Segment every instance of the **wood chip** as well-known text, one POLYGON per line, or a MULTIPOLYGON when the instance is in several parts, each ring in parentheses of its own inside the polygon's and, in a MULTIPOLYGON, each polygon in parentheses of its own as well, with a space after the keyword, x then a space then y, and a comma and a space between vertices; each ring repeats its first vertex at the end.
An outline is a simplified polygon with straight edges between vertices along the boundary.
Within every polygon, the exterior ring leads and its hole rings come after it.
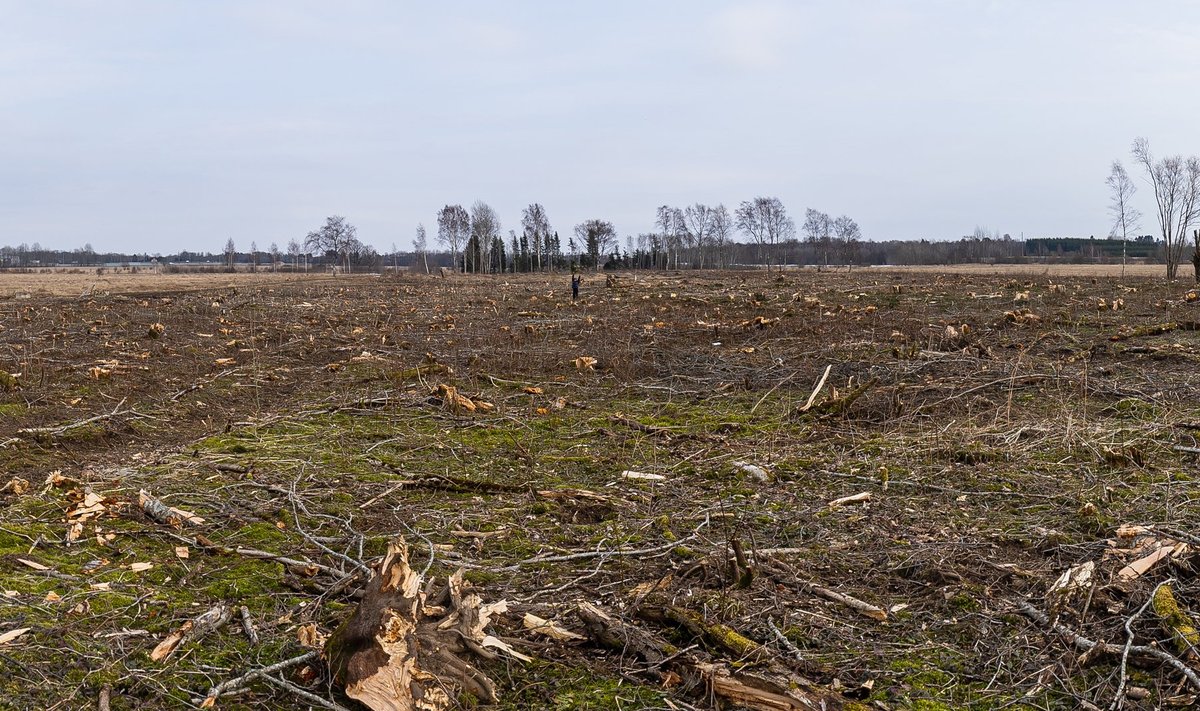
POLYGON ((6 645, 30 631, 32 628, 27 627, 25 628, 19 628, 0 634, 0 645, 6 645))
POLYGON ((839 498, 831 501, 828 504, 829 508, 836 508, 847 504, 864 503, 869 502, 872 498, 871 492, 863 492, 857 494, 839 498))

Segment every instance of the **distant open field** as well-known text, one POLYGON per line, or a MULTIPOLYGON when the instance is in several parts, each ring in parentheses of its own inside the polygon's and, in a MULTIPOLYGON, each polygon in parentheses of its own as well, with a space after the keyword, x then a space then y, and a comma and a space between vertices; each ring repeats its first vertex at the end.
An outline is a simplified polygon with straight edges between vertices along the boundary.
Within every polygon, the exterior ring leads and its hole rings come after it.
MULTIPOLYGON (((146 293, 160 291, 186 291, 195 289, 277 284, 299 280, 314 283, 321 283, 337 278, 325 273, 294 274, 261 272, 157 274, 147 269, 136 273, 110 271, 101 275, 63 270, 28 273, 0 272, 0 299, 12 298, 17 295, 74 296, 99 293, 118 294, 146 293)), ((864 273, 894 272, 920 274, 1000 275, 1062 277, 1115 277, 1121 275, 1121 265, 1067 265, 996 265, 964 264, 962 265, 861 267, 852 271, 864 273)), ((1129 265, 1125 272, 1128 277, 1165 277, 1165 265, 1129 265)), ((1190 265, 1184 265, 1180 273, 1182 281, 1191 279, 1190 265)), ((637 272, 629 276, 653 277, 658 275, 651 272, 637 272)), ((352 275, 354 279, 377 277, 374 275, 352 275)))
MULTIPOLYGON (((981 264, 961 264, 957 265, 930 265, 895 267, 873 267, 872 270, 895 270, 922 273, 985 274, 1039 276, 1114 277, 1122 275, 1121 264, 997 264, 993 265, 981 264)), ((1165 278, 1167 268, 1161 264, 1126 265, 1124 273, 1128 277, 1154 277, 1165 278)), ((1181 279, 1191 279, 1192 271, 1190 265, 1181 265, 1180 274, 1181 279)))
POLYGON ((27 273, 0 271, 0 299, 23 295, 52 296, 75 296, 95 294, 123 294, 168 291, 184 291, 202 288, 224 288, 250 284, 261 285, 299 280, 318 281, 333 278, 327 274, 273 273, 266 272, 206 273, 180 273, 176 274, 158 273, 145 269, 136 273, 107 271, 103 274, 73 270, 40 271, 27 273))
POLYGON ((336 659, 358 648, 381 664, 375 637, 338 638, 346 619, 383 587, 368 580, 401 535, 428 600, 392 612, 420 616, 418 663, 452 694, 495 692, 497 709, 848 709, 1043 709, 1184 707, 1196 701, 1193 613, 1200 612, 1200 465, 1200 304, 1187 281, 1095 279, 1096 268, 996 273, 960 268, 886 270, 694 273, 588 274, 575 303, 564 274, 503 276, 1 275, 0 321, 0 709, 180 709, 318 708, 357 709, 336 659), (431 654, 451 605, 486 602, 491 616, 431 654), (461 570, 460 593, 437 594, 461 570))

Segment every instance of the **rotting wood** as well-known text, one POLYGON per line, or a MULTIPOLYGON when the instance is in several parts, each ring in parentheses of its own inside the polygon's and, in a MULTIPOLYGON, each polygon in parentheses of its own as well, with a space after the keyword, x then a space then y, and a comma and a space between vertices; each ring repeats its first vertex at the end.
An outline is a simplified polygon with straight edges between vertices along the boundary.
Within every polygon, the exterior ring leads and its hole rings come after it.
MULTIPOLYGON (((726 663, 711 660, 705 655, 677 649, 660 637, 637 626, 625 622, 590 603, 579 603, 577 612, 591 638, 599 645, 644 662, 646 667, 629 669, 634 673, 645 674, 665 684, 670 677, 685 690, 695 692, 702 688, 724 701, 758 711, 835 711, 844 707, 843 699, 837 694, 818 688, 807 679, 794 673, 773 660, 765 650, 748 640, 762 656, 761 661, 768 663, 765 671, 753 673, 731 670, 726 663)), ((692 622, 695 614, 682 611, 674 617, 692 622)), ((665 620, 667 610, 659 610, 665 620)))

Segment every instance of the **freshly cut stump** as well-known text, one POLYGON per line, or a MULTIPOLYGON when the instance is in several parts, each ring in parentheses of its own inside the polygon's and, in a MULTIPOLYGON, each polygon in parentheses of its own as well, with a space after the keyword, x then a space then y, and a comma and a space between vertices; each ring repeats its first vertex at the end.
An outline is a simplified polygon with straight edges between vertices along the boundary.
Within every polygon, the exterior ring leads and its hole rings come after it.
POLYGON ((458 696, 469 694, 485 704, 497 701, 495 684, 468 661, 468 655, 490 659, 498 658, 493 648, 519 659, 529 659, 485 631, 493 614, 507 610, 505 601, 484 605, 478 595, 470 593, 460 571, 451 576, 439 594, 428 596, 422 591, 422 577, 409 567, 408 548, 401 538, 392 542, 377 574, 372 578, 356 611, 328 639, 325 649, 332 673, 347 695, 375 711, 437 711, 458 707, 458 696))

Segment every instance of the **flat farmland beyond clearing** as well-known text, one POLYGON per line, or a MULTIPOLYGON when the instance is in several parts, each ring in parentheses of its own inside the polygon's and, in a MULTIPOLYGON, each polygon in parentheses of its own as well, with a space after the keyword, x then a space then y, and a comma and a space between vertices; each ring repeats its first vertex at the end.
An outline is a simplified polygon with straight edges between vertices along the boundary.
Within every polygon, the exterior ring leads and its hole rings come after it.
MULTIPOLYGON (((1081 700, 1107 707, 1122 682, 1120 654, 1097 654, 1080 666, 1076 645, 1046 627, 1045 614, 1089 639, 1124 645, 1126 622, 1164 585, 1178 610, 1200 611, 1195 524, 1200 518, 1195 432, 1200 428, 1200 310, 1189 285, 1133 274, 1121 282, 1091 267, 1037 265, 1002 274, 976 268, 701 273, 586 274, 579 302, 571 303, 568 274, 473 277, 0 274, 0 634, 25 630, 0 645, 0 708, 80 708, 107 694, 114 708, 170 709, 202 703, 212 686, 304 652, 352 613, 371 567, 399 534, 411 543, 414 568, 442 580, 459 569, 485 602, 508 601, 489 629, 535 661, 464 655, 495 683, 499 708, 713 708, 711 673, 767 680, 836 708, 1079 708, 1081 700), (258 643, 236 622, 154 660, 150 653, 192 618, 219 605, 247 609, 258 643), (661 646, 658 662, 611 647, 581 620, 587 602, 661 646), (138 501, 142 491, 192 516, 157 519, 138 501), (579 637, 549 638, 525 615, 551 620, 579 637), (1087 569, 1093 583, 1052 585, 1066 572, 1087 569)), ((1188 683, 1177 667, 1137 654, 1128 667, 1148 709, 1184 699, 1188 683)), ((1137 641, 1186 661, 1179 620, 1166 607, 1131 621, 1137 641)), ((254 679, 217 708, 294 708, 293 691, 254 679)), ((320 662, 285 678, 350 708, 320 662)))
MULTIPOLYGON (((266 272, 204 273, 183 271, 179 273, 157 273, 150 269, 142 269, 137 272, 107 270, 102 274, 72 269, 58 269, 24 273, 0 271, 0 299, 29 295, 56 296, 77 296, 98 293, 123 294, 277 284, 300 280, 309 283, 318 283, 338 278, 327 274, 277 273, 266 272)), ((921 274, 1007 275, 1030 277, 1119 277, 1123 271, 1120 264, 961 264, 955 265, 887 266, 861 267, 854 270, 868 274, 891 272, 921 274)), ((1137 264, 1124 267, 1127 278, 1164 278, 1166 266, 1159 264, 1137 264)), ((1183 282, 1192 277, 1184 264, 1182 274, 1183 282)), ((351 275, 350 279, 377 278, 372 275, 351 275)), ((755 272, 731 272, 735 274, 751 274, 755 272)))

